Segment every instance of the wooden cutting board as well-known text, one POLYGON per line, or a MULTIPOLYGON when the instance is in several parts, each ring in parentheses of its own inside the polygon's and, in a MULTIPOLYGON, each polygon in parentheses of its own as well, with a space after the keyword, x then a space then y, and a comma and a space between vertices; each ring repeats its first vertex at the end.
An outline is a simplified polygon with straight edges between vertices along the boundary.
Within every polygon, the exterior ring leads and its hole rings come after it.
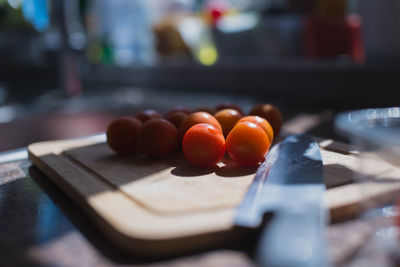
MULTIPOLYGON (((82 139, 54 141, 31 144, 28 148, 30 160, 72 199, 85 210, 92 220, 114 244, 126 251, 151 255, 170 255, 222 244, 243 234, 244 229, 234 228, 235 207, 241 202, 255 174, 256 169, 237 166, 227 158, 217 168, 207 169, 191 167, 181 155, 161 160, 149 160, 143 156, 121 157, 112 152, 104 142, 105 136, 101 135, 82 139)), ((329 140, 319 139, 324 165, 324 174, 327 188, 325 203, 330 212, 332 221, 347 219, 360 212, 367 197, 358 183, 353 183, 354 173, 358 171, 360 155, 347 145, 329 140)), ((400 168, 379 159, 371 159, 371 163, 366 171, 369 175, 390 180, 386 183, 369 182, 369 193, 382 202, 391 201, 400 191, 400 183, 396 183, 396 179, 400 180, 400 168)))

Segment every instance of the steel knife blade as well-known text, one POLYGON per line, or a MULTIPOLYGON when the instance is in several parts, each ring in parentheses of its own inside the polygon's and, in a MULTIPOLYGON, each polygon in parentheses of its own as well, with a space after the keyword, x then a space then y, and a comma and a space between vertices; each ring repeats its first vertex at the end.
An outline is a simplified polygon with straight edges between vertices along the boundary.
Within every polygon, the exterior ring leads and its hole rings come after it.
POLYGON ((323 197, 325 189, 323 178, 323 166, 322 159, 318 144, 309 136, 305 134, 288 136, 285 140, 272 147, 265 160, 258 168, 255 178, 250 186, 244 199, 238 208, 235 219, 235 224, 243 227, 262 228, 256 250, 256 259, 261 266, 278 267, 285 267, 294 266, 298 267, 319 266, 329 266, 325 252, 325 246, 323 230, 327 221, 327 213, 323 207, 323 197), (266 213, 272 213, 272 217, 267 223, 263 223, 263 218, 266 213))

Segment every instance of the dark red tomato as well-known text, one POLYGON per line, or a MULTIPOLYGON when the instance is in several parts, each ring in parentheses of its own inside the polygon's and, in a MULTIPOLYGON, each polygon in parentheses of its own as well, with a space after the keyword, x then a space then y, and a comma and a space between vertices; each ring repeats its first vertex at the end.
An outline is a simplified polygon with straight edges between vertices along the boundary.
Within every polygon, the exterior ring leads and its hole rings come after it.
POLYGON ((225 109, 234 109, 238 111, 242 116, 244 113, 240 106, 232 102, 223 102, 216 106, 216 110, 219 111, 225 109))
POLYGON ((182 123, 188 116, 188 115, 182 112, 178 112, 178 111, 166 115, 165 118, 165 119, 169 121, 178 129, 179 129, 182 123))
POLYGON ((227 152, 231 158, 237 162, 242 165, 246 165, 251 166, 257 165, 262 162, 269 149, 270 144, 268 136, 266 132, 262 128, 251 122, 242 122, 237 124, 236 124, 229 134, 226 140, 226 146, 227 152))
POLYGON ((222 160, 225 153, 225 140, 221 131, 214 126, 210 124, 206 123, 201 123, 193 126, 187 131, 183 139, 182 149, 185 157, 188 162, 196 166, 201 167, 212 167, 222 160))
POLYGON ((163 117, 156 111, 151 109, 146 109, 136 114, 135 117, 144 123, 151 119, 159 119, 163 117))
POLYGON ((178 107, 173 108, 167 112, 164 116, 165 119, 168 115, 169 115, 176 112, 180 112, 184 113, 188 115, 192 113, 193 112, 189 109, 185 107, 180 106, 176 106, 178 107))
POLYGON ((164 119, 152 119, 143 124, 139 137, 139 143, 141 151, 148 156, 152 158, 161 158, 170 155, 176 151, 178 146, 178 132, 175 126, 170 122, 164 119))
POLYGON ((107 143, 112 150, 119 154, 124 155, 128 155, 132 154, 136 152, 138 148, 138 138, 142 125, 141 121, 133 117, 120 117, 111 122, 107 129, 106 133, 107 139, 107 143))

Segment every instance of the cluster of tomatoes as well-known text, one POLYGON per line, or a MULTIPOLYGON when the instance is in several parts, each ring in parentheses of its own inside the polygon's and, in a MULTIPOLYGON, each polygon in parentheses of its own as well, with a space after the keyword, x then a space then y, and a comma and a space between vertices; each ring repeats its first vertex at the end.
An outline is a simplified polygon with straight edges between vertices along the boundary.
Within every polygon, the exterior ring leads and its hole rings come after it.
POLYGON ((106 131, 108 145, 117 153, 123 155, 131 155, 139 151, 151 158, 161 158, 166 157, 181 149, 187 161, 196 166, 205 167, 212 167, 222 160, 226 152, 233 160, 242 165, 256 165, 263 161, 275 136, 279 134, 282 123, 282 116, 278 109, 271 104, 260 104, 253 107, 246 117, 240 107, 232 103, 219 104, 215 109, 209 108, 201 108, 194 111, 181 107, 173 109, 163 116, 153 110, 145 110, 131 117, 120 117, 111 122, 106 131))

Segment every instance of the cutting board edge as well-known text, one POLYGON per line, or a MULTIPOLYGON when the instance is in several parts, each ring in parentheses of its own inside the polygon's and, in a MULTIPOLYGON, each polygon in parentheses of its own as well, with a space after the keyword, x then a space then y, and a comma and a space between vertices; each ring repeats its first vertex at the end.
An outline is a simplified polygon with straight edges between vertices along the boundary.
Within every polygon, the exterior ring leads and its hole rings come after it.
POLYGON ((222 245, 230 241, 236 240, 245 234, 249 230, 232 227, 210 232, 164 239, 150 238, 144 238, 136 237, 126 233, 111 223, 103 217, 72 187, 64 180, 55 178, 60 175, 46 165, 43 161, 28 149, 28 157, 36 167, 40 170, 58 187, 76 204, 88 214, 90 219, 113 244, 122 250, 132 254, 138 254, 152 256, 156 255, 161 257, 166 256, 210 248, 211 243, 215 248, 222 245))

